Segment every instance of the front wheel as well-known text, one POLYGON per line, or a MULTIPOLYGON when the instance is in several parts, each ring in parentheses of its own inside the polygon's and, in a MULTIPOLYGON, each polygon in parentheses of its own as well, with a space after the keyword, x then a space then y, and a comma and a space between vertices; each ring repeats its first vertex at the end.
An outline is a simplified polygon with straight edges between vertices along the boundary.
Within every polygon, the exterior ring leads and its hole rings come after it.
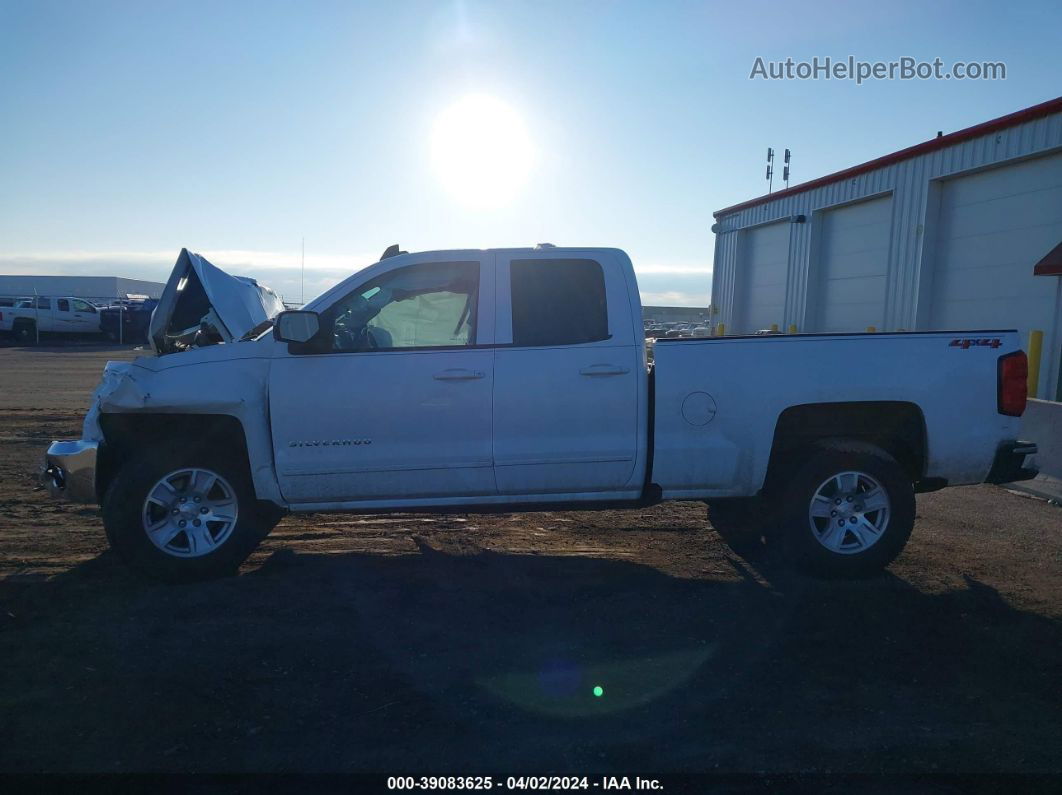
POLYGON ((263 508, 256 498, 245 466, 209 456, 186 456, 161 452, 131 460, 117 473, 104 498, 103 517, 107 536, 112 548, 136 570, 153 578, 169 582, 186 582, 216 578, 232 574, 276 524, 280 515, 263 508))
POLYGON ((900 464, 884 450, 863 442, 839 440, 819 445, 793 474, 785 489, 782 504, 781 540, 798 565, 813 574, 834 578, 852 578, 869 576, 882 570, 900 554, 909 539, 915 518, 915 498, 911 480, 900 464))
POLYGON ((36 327, 31 321, 24 323, 20 323, 14 327, 13 333, 16 341, 20 344, 25 345, 30 345, 35 343, 37 338, 36 327))

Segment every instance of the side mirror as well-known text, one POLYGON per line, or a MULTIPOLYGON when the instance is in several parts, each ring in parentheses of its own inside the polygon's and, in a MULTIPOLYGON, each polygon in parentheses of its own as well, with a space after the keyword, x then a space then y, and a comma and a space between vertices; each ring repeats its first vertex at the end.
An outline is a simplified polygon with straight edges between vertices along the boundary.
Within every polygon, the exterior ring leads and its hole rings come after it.
POLYGON ((276 317, 274 325, 274 338, 279 341, 291 343, 305 343, 315 337, 320 329, 320 323, 318 314, 311 311, 293 310, 279 313, 276 317))

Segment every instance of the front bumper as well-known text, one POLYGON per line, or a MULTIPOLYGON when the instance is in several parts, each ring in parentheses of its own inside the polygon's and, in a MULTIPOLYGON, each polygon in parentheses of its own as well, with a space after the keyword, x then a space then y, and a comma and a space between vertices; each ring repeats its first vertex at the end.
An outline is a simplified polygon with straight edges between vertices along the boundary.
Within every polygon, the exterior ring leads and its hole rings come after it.
POLYGON ((1024 464, 1027 456, 1036 454, 1038 449, 1035 443, 1023 441, 1011 441, 1001 444, 996 453, 992 467, 986 479, 986 483, 1000 484, 1033 479, 1038 473, 1038 468, 1034 466, 1025 467, 1024 464))
POLYGON ((97 503, 97 498, 95 484, 96 466, 99 443, 94 441, 76 440, 78 441, 53 441, 45 453, 45 462, 40 477, 41 483, 53 497, 80 503, 97 503))

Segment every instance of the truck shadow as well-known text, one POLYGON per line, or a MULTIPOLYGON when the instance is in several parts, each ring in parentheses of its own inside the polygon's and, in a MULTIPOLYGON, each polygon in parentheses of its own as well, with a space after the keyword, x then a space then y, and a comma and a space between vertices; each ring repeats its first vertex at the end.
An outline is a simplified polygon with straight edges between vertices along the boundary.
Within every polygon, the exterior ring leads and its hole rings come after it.
POLYGON ((426 550, 414 555, 298 554, 284 549, 250 574, 222 581, 173 587, 140 582, 107 553, 50 579, 9 579, 1 585, 0 653, 6 674, 0 687, 0 720, 5 738, 0 769, 78 771, 182 770, 209 771, 253 770, 471 773, 618 772, 681 770, 1057 770, 1058 679, 1062 623, 1012 608, 989 585, 969 579, 966 587, 930 595, 891 575, 864 582, 827 584, 733 560, 737 579, 682 580, 640 564, 614 560, 497 553, 450 555, 426 550))

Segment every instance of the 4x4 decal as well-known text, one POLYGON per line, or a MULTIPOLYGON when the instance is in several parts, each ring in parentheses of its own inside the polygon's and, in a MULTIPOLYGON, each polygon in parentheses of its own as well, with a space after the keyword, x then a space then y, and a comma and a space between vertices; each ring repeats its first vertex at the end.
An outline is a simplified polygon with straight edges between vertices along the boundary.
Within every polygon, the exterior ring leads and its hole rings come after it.
POLYGON ((994 349, 1001 347, 1002 343, 999 338, 956 338, 950 342, 949 347, 956 347, 965 350, 971 347, 989 347, 994 349))

